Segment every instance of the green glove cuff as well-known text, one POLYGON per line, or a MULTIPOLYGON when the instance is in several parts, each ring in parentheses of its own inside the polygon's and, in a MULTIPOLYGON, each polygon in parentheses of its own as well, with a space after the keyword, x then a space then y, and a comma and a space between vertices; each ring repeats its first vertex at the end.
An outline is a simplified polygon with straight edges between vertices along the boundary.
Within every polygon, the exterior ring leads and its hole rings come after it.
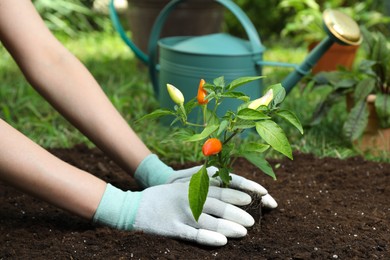
POLYGON ((170 176, 174 170, 161 161, 156 154, 150 154, 142 161, 136 170, 134 177, 143 188, 145 188, 158 185, 165 184, 170 176))
POLYGON ((132 230, 138 208, 139 204, 142 194, 141 192, 133 192, 129 191, 125 192, 115 187, 110 184, 107 184, 106 189, 100 202, 93 218, 93 223, 100 223, 112 227, 123 230, 132 230))

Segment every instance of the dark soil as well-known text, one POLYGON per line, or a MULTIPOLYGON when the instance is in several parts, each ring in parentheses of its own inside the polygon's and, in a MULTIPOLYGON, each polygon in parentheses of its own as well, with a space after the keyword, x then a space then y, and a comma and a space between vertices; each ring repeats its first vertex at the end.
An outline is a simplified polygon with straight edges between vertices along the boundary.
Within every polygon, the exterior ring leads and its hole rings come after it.
MULTIPOLYGON (((293 160, 272 161, 271 164, 278 166, 276 170, 278 180, 274 181, 243 160, 238 160, 234 170, 238 173, 263 184, 276 199, 280 205, 277 209, 263 213, 260 228, 251 228, 244 239, 231 239, 226 246, 219 248, 206 248, 193 244, 162 237, 144 234, 140 232, 128 232, 94 226, 88 222, 17 191, 0 183, 0 259, 92 259, 269 259, 390 259, 390 164, 364 161, 360 158, 352 158, 345 160, 330 158, 319 159, 310 155, 297 153, 293 160)), ((137 189, 135 182, 97 149, 90 150, 81 146, 73 149, 53 149, 53 153, 68 162, 86 170, 123 189, 137 189)))

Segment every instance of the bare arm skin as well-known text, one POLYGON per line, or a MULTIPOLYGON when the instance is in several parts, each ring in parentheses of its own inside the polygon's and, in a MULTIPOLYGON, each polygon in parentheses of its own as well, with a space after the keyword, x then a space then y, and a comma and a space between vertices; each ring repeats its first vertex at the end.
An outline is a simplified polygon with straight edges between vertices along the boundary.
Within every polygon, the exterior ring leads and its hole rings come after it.
POLYGON ((94 78, 78 59, 71 54, 51 33, 47 28, 32 4, 30 0, 0 0, 0 39, 16 61, 27 79, 36 90, 43 96, 66 118, 101 149, 117 162, 126 172, 133 173, 138 165, 150 152, 145 145, 137 136, 127 123, 110 102, 94 78))
POLYGON ((72 166, 54 156, 42 148, 0 119, 0 179, 25 192, 50 203, 56 206, 88 219, 92 218, 100 201, 106 186, 105 182, 90 174, 72 166))
MULTIPOLYGON (((62 46, 46 27, 30 0, 0 0, 0 40, 11 54, 32 86, 66 118, 100 148, 129 173, 133 173, 139 164, 150 152, 113 106, 91 74, 69 51, 62 46)), ((0 179, 30 194, 83 217, 91 219, 95 211, 106 187, 105 182, 58 159, 0 119, 0 179)))

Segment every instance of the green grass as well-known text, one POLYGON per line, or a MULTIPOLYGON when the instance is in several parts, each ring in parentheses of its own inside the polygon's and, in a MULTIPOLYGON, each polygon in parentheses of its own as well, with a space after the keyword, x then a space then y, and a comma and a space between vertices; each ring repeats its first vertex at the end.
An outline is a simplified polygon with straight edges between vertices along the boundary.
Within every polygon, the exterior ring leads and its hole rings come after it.
MULTIPOLYGON (((139 118, 157 108, 158 104, 154 96, 146 68, 135 59, 133 55, 115 33, 90 33, 71 39, 63 36, 59 37, 66 47, 70 49, 87 67, 96 78, 115 106, 150 148, 169 162, 201 161, 199 144, 184 143, 177 140, 181 129, 169 129, 154 122, 134 122, 139 118)), ((92 147, 90 142, 48 105, 28 84, 13 61, 4 48, 0 44, 0 117, 22 132, 36 142, 45 147, 71 147, 82 142, 92 147)), ((345 113, 345 104, 341 104, 333 109, 325 120, 319 125, 312 127, 308 127, 312 110, 324 94, 320 91, 310 93, 301 91, 301 82, 288 96, 283 106, 294 111, 305 125, 305 133, 302 137, 297 131, 282 123, 283 127, 288 135, 294 149, 307 153, 312 153, 320 157, 325 156, 344 158, 358 154, 348 142, 339 135, 345 113)), ((292 48, 285 44, 273 44, 268 44, 264 60, 298 63, 304 59, 307 51, 303 48, 292 48)), ((265 85, 280 82, 289 71, 288 69, 264 67, 265 85)), ((385 155, 373 157, 368 155, 367 159, 381 161, 389 161, 389 156, 385 155)), ((269 153, 270 157, 279 156, 274 153, 269 153)))

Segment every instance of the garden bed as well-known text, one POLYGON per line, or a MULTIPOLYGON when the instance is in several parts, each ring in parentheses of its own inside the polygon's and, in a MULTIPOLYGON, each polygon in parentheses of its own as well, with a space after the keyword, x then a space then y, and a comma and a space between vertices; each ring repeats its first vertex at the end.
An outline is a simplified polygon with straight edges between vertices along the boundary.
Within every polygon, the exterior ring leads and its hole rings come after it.
MULTIPOLYGON (((226 246, 219 248, 209 248, 171 239, 135 232, 120 231, 104 227, 96 227, 81 219, 17 191, 0 183, 0 259, 14 258, 25 259, 37 258, 46 259, 105 259, 109 258, 120 259, 299 259, 390 259, 390 164, 369 162, 357 157, 344 160, 329 158, 319 159, 307 154, 295 153, 293 161, 286 159, 279 161, 271 161, 272 165, 277 165, 276 173, 279 180, 274 181, 243 160, 238 160, 235 166, 235 171, 264 185, 279 203, 278 209, 263 213, 260 229, 249 229, 247 237, 240 239, 231 239, 226 246)), ((104 179, 123 189, 137 189, 135 182, 98 150, 79 146, 72 149, 56 149, 50 150, 57 156, 104 179)))

